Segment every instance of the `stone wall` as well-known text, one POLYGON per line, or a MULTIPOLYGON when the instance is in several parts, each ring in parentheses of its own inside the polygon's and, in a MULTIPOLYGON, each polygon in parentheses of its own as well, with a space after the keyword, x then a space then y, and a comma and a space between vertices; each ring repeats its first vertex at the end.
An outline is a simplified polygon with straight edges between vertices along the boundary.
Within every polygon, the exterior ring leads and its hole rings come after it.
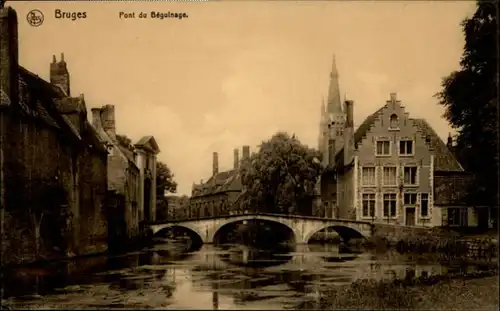
POLYGON ((91 154, 87 151, 81 153, 72 140, 58 129, 34 119, 24 117, 13 111, 4 111, 1 116, 4 123, 3 141, 4 153, 5 212, 3 222, 2 243, 2 264, 28 262, 38 259, 61 257, 74 254, 84 254, 103 249, 107 241, 107 222, 104 207, 101 203, 106 189, 106 162, 102 155, 91 154), (102 246, 96 248, 97 243, 102 246))
POLYGON ((116 191, 123 194, 125 193, 125 186, 127 179, 127 169, 129 166, 127 158, 122 154, 118 146, 118 142, 111 142, 107 142, 114 145, 109 148, 108 163, 108 190, 112 191, 116 191))
POLYGON ((106 175, 107 169, 107 165, 106 154, 100 154, 90 153, 87 148, 80 156, 79 166, 80 178, 79 188, 80 190, 80 215, 79 219, 80 227, 79 234, 80 254, 105 251, 107 247, 108 226, 107 213, 105 203, 105 199, 107 188, 107 179, 106 175))
POLYGON ((375 223, 372 228, 372 238, 375 239, 384 238, 391 242, 396 242, 400 240, 404 239, 418 235, 423 235, 427 234, 431 232, 429 228, 423 227, 414 227, 400 226, 388 224, 375 223))
POLYGON ((125 198, 125 218, 127 234, 127 238, 136 238, 139 234, 139 219, 140 219, 138 207, 139 197, 138 189, 139 179, 139 170, 135 167, 129 164, 129 167, 126 171, 125 198))
POLYGON ((3 258, 4 263, 31 261, 37 257, 35 232, 40 229, 39 236, 38 255, 42 257, 57 256, 59 252, 63 252, 72 246, 65 243, 62 231, 50 230, 50 228, 58 228, 62 227, 61 210, 54 205, 68 204, 69 210, 75 208, 74 204, 69 204, 69 195, 74 186, 73 170, 73 160, 68 149, 59 143, 53 129, 46 127, 39 126, 20 119, 18 115, 5 111, 2 122, 6 125, 3 135, 4 149, 5 215, 4 219, 3 246, 3 258), (43 196, 51 192, 59 192, 67 194, 66 199, 61 196, 50 201, 43 196))

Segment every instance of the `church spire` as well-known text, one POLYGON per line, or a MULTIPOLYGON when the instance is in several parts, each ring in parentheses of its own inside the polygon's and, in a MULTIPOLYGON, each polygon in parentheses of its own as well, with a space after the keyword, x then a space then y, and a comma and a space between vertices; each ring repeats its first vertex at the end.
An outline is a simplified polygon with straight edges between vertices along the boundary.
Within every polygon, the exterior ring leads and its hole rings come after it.
POLYGON ((332 67, 330 75, 329 90, 328 96, 327 113, 337 113, 342 112, 342 106, 340 98, 340 94, 338 74, 337 68, 336 66, 335 55, 333 55, 332 67))
POLYGON ((321 106, 320 119, 319 123, 318 144, 318 150, 320 150, 321 151, 323 147, 324 135, 326 123, 326 113, 325 98, 323 97, 321 106))
POLYGON ((323 121, 325 117, 326 114, 326 110, 325 99, 323 96, 322 100, 321 109, 321 121, 323 121))

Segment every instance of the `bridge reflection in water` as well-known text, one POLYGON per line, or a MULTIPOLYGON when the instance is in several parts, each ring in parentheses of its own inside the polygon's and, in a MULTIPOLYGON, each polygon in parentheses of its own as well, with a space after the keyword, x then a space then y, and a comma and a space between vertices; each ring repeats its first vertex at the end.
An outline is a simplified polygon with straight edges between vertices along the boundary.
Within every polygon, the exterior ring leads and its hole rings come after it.
POLYGON ((360 252, 337 245, 300 245, 267 251, 236 245, 224 245, 220 247, 205 245, 198 251, 186 253, 181 248, 163 244, 140 252, 112 258, 98 257, 56 264, 46 267, 13 270, 3 275, 4 300, 13 308, 38 308, 41 304, 45 308, 71 308, 75 309, 116 307, 123 308, 155 308, 206 309, 211 307, 215 309, 275 309, 292 308, 303 300, 315 299, 323 288, 336 285, 347 285, 360 278, 403 278, 407 276, 415 276, 447 273, 455 268, 435 261, 425 260, 421 262, 414 258, 394 253, 375 254, 360 252), (32 296, 39 293, 45 297, 32 296))

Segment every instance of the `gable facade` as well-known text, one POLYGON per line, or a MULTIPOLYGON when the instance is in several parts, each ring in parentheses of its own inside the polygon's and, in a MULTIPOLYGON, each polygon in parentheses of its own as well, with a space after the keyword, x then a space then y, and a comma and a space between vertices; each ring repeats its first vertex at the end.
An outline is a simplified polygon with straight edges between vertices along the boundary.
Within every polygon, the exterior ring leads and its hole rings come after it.
POLYGON ((356 219, 371 220, 379 222, 414 225, 438 224, 441 218, 438 212, 433 212, 433 188, 434 156, 429 147, 428 137, 424 135, 409 117, 401 103, 397 99, 395 94, 391 94, 391 99, 373 116, 373 120, 357 143, 357 149, 355 149, 357 174, 356 187, 359 189, 355 195, 353 204, 356 209, 356 219))
MULTIPOLYGON (((447 211, 450 206, 462 202, 463 190, 453 194, 446 192, 444 185, 463 183, 467 176, 453 154, 424 119, 411 119, 395 93, 391 95, 385 105, 367 118, 354 133, 352 150, 353 162, 347 160, 345 147, 337 153, 324 177, 327 181, 322 184, 322 196, 334 206, 334 217, 346 218, 413 226, 441 226, 447 223, 447 211), (447 200, 452 196, 456 198, 451 201, 447 200)), ((475 223, 473 209, 466 210, 469 225, 475 223)))

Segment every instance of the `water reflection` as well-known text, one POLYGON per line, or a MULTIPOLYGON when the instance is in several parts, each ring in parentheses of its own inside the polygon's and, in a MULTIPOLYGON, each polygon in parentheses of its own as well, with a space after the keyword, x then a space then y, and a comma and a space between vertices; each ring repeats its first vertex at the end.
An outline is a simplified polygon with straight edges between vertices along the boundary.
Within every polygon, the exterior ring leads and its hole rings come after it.
POLYGON ((221 260, 237 266, 243 266, 259 268, 263 268, 271 266, 281 265, 289 261, 294 257, 290 254, 296 248, 293 246, 281 245, 276 247, 274 250, 264 250, 249 246, 241 245, 235 245, 221 245, 219 248, 223 251, 217 254, 221 259, 221 260))
POLYGON ((459 269, 471 271, 479 267, 472 265, 455 264, 393 253, 374 254, 335 245, 302 245, 294 247, 281 246, 273 251, 265 251, 239 245, 224 245, 220 247, 205 245, 199 251, 191 252, 164 244, 135 253, 109 258, 103 256, 70 261, 50 265, 26 267, 5 271, 1 280, 4 290, 3 300, 13 308, 31 307, 62 308, 162 308, 212 309, 276 309, 291 308, 302 301, 314 299, 323 288, 338 285, 347 285, 358 279, 406 278, 455 272, 459 269))

